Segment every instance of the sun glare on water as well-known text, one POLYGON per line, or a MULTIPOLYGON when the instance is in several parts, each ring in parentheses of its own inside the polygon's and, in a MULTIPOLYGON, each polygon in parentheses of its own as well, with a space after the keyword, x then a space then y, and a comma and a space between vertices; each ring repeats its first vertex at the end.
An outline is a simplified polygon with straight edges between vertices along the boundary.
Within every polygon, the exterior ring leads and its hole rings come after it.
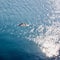
POLYGON ((46 54, 46 56, 50 57, 59 55, 59 51, 58 53, 59 49, 59 44, 55 44, 54 41, 49 40, 52 38, 48 37, 47 39, 48 40, 44 42, 41 48, 42 51, 44 51, 42 52, 46 54))
POLYGON ((29 37, 30 40, 34 41, 38 46, 40 49, 46 55, 46 57, 54 57, 54 56, 58 56, 59 55, 59 50, 60 50, 60 22, 57 21, 53 21, 52 25, 49 26, 40 26, 37 29, 40 34, 41 29, 42 29, 42 35, 38 35, 36 37, 29 37), (46 32, 43 34, 44 29, 46 29, 46 32), (43 28, 43 29, 42 28, 43 28))
MULTIPOLYGON (((36 37, 35 39, 34 37, 34 41, 37 45, 38 43, 38 45, 42 52, 46 54, 47 58, 48 57, 58 56, 59 55, 60 43, 60 23, 58 22, 54 22, 51 26, 47 26, 46 29, 47 29, 46 33, 41 36, 41 35, 36 37)), ((42 28, 43 28, 43 27, 42 26, 42 28)))

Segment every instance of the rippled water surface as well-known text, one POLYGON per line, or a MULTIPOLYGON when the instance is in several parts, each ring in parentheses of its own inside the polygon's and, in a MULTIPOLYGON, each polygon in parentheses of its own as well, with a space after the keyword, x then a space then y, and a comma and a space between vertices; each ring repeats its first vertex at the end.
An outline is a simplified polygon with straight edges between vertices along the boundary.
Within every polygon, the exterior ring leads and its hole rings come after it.
POLYGON ((51 60, 58 60, 60 59, 59 55, 60 57, 59 49, 60 51, 60 6, 59 8, 60 4, 59 5, 60 1, 58 0, 0 0, 0 60, 48 60, 46 59, 51 60), (25 23, 30 25, 28 26, 19 26, 20 23, 25 23))

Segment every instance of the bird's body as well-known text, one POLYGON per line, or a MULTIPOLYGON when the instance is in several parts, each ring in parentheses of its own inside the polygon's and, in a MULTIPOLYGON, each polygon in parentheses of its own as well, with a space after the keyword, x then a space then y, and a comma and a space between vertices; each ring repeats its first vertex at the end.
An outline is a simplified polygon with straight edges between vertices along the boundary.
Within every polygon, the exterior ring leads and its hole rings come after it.
POLYGON ((19 26, 28 26, 30 25, 26 23, 23 23, 19 24, 19 26))

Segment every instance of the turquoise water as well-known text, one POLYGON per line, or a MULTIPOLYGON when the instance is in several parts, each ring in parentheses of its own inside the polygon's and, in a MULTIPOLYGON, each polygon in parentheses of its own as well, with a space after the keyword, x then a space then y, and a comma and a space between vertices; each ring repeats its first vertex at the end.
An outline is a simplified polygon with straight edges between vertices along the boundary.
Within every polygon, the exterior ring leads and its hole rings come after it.
MULTIPOLYGON (((37 29, 39 25, 46 26, 48 26, 52 24, 53 23, 49 23, 49 19, 51 22, 52 20, 48 17, 52 15, 52 11, 54 11, 54 9, 52 5, 52 4, 53 3, 48 0, 0 0, 0 60, 43 60, 43 59, 45 60, 44 56, 46 56, 40 49, 35 42, 29 40, 28 38, 29 36, 36 37, 37 35, 41 35, 41 31, 40 33, 35 29, 37 29), (23 23, 21 22, 26 23, 31 25, 28 27, 23 27, 17 26, 21 23, 23 23), (31 32, 29 32, 33 29, 35 31, 31 32)), ((43 33, 47 32, 46 31, 46 29, 44 29, 43 33)))

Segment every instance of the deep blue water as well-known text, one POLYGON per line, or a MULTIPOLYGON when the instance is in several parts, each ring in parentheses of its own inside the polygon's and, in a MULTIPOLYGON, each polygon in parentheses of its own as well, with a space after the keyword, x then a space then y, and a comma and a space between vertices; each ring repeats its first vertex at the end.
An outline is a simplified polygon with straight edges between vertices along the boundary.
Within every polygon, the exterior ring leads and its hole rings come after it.
POLYGON ((53 9, 52 5, 47 1, 49 0, 0 0, 0 60, 42 60, 44 59, 40 57, 46 55, 42 53, 38 47, 37 44, 36 44, 33 42, 28 40, 26 37, 29 37, 29 35, 35 35, 35 37, 37 32, 35 31, 32 33, 30 33, 30 31, 34 26, 36 30, 36 28, 37 26, 42 24, 43 25, 49 25, 49 23, 47 19, 48 19, 50 18, 46 15, 49 14, 51 15, 52 14, 51 12, 53 9), (31 25, 33 26, 27 27, 20 27, 17 25, 21 23, 22 22, 27 23, 31 25), (47 20, 47 22, 44 21, 47 20))

